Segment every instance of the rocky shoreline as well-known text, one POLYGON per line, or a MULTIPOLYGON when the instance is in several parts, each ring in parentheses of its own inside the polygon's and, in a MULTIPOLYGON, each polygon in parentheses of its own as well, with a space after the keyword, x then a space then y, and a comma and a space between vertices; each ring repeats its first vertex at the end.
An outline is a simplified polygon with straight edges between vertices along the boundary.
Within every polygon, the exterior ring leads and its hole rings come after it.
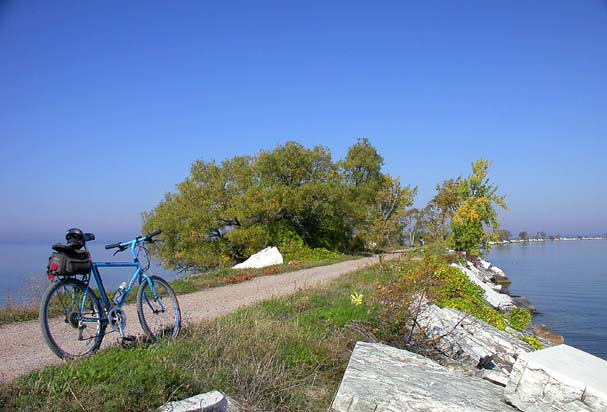
MULTIPOLYGON (((418 332, 431 339, 441 355, 431 359, 412 352, 383 345, 359 342, 355 348, 331 409, 337 412, 458 411, 589 412, 607 412, 607 362, 590 354, 564 344, 563 338, 542 325, 535 325, 522 332, 507 327, 502 331, 474 317, 450 308, 441 308, 423 301, 421 312, 416 321, 418 332), (523 340, 533 336, 542 343, 543 348, 537 351, 523 340)), ((511 281, 503 271, 489 262, 479 259, 475 263, 451 264, 484 290, 486 302, 502 313, 516 307, 535 311, 533 305, 523 297, 510 296, 507 291, 511 281)))
POLYGON ((548 238, 540 238, 518 239, 513 239, 497 241, 492 241, 488 243, 491 245, 507 244, 518 243, 523 243, 546 242, 570 241, 593 240, 607 240, 607 237, 603 236, 584 237, 580 236, 578 237, 561 237, 552 239, 548 238))
MULTIPOLYGON (((424 335, 436 350, 431 357, 377 343, 357 342, 330 409, 335 412, 600 412, 607 412, 607 361, 564 344, 563 338, 542 325, 534 325, 521 332, 507 327, 500 330, 470 315, 451 308, 440 308, 421 297, 414 303, 419 311, 414 323, 414 333, 424 335), (523 340, 534 337, 542 343, 543 349, 537 350, 523 340)), ((535 311, 533 305, 523 297, 508 294, 509 278, 501 269, 479 258, 475 263, 451 264, 484 290, 485 301, 504 314, 515 307, 535 311)), ((238 411, 242 410, 222 394, 214 393, 210 404, 202 402, 196 397, 169 405, 171 411, 238 411)))

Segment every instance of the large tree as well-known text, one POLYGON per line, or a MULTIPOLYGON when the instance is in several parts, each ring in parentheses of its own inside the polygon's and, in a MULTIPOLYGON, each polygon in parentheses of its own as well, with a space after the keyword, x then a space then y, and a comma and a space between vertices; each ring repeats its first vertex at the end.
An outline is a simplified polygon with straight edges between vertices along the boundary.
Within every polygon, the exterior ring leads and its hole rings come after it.
POLYGON ((190 176, 177 185, 177 191, 169 194, 150 213, 144 213, 144 230, 163 228, 163 243, 157 246, 156 251, 166 265, 173 268, 206 268, 220 266, 243 259, 266 246, 277 245, 287 250, 294 245, 301 247, 322 247, 332 250, 344 251, 360 245, 366 246, 371 243, 378 247, 388 247, 402 238, 402 219, 406 207, 411 204, 416 189, 401 186, 400 181, 380 172, 383 160, 367 139, 360 139, 349 151, 345 161, 334 163, 328 149, 320 146, 309 149, 295 142, 289 142, 272 150, 262 151, 255 156, 234 157, 220 163, 197 161, 192 165, 190 176))
POLYGON ((470 257, 479 256, 482 248, 488 248, 488 242, 491 235, 499 230, 499 223, 497 219, 497 207, 506 208, 505 197, 497 194, 498 187, 489 182, 487 171, 491 163, 486 160, 479 160, 472 163, 472 173, 465 178, 460 178, 457 185, 456 190, 459 201, 459 205, 451 220, 451 233, 448 240, 449 245, 456 250, 463 251, 470 257))

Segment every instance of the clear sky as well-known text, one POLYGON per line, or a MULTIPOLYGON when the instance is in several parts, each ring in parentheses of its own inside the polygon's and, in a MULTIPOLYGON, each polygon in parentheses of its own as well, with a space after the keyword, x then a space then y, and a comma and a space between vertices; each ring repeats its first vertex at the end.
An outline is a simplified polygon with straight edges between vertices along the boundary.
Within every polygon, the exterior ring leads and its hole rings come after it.
POLYGON ((506 196, 510 211, 501 214, 503 227, 512 231, 582 234, 607 233, 607 142, 607 4, 604 0, 363 2, 349 1, 255 1, 129 2, 107 1, 0 1, 0 240, 60 240, 66 228, 77 225, 105 240, 119 240, 140 233, 140 212, 151 209, 188 174, 191 162, 253 154, 293 139, 307 146, 326 145, 337 160, 358 137, 368 137, 385 158, 385 171, 420 189, 416 204, 422 207, 432 196, 436 182, 468 173, 472 160, 486 157, 494 162, 489 175, 506 196))

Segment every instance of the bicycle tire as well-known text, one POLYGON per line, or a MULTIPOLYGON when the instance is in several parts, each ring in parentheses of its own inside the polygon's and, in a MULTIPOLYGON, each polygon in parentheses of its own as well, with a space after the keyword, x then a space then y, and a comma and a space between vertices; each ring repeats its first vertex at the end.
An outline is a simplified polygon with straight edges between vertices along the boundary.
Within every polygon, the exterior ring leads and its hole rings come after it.
POLYGON ((166 337, 176 338, 181 330, 181 315, 178 301, 174 292, 168 283, 160 277, 156 276, 149 276, 157 295, 158 299, 154 298, 149 283, 145 279, 139 286, 137 297, 137 312, 140 324, 147 337, 154 341, 166 337))
POLYGON ((103 311, 98 299, 91 289, 82 281, 75 279, 62 279, 47 288, 42 298, 39 313, 39 319, 43 336, 51 351, 61 359, 70 360, 85 357, 97 351, 102 342, 107 324, 103 319, 103 311), (90 316, 89 321, 80 322, 85 319, 90 316), (82 307, 86 315, 83 317, 82 307), (86 291, 86 301, 84 298, 86 291))

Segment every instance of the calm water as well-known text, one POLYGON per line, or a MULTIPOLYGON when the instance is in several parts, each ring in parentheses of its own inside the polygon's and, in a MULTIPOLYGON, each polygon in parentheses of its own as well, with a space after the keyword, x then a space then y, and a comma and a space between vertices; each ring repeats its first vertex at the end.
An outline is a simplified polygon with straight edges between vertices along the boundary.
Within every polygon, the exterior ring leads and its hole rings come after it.
POLYGON ((526 296, 537 308, 539 313, 534 318, 535 323, 543 323, 564 337, 566 343, 607 360, 607 241, 603 240, 590 241, 565 241, 502 245, 493 247, 486 259, 505 271, 513 282, 509 289, 512 294, 526 296))
MULTIPOLYGON (((24 244, 0 243, 0 306, 5 304, 8 297, 15 302, 22 302, 34 299, 38 300, 42 293, 49 283, 46 277, 46 267, 48 263, 48 258, 52 252, 50 243, 30 244, 24 244)), ((94 261, 132 261, 130 251, 128 250, 113 256, 115 249, 107 252, 103 247, 106 242, 91 241, 87 245, 94 261)), ((133 268, 100 268, 106 291, 114 290, 123 281, 128 281, 134 271, 133 268)), ((164 270, 157 262, 152 262, 149 273, 162 276, 166 279, 174 279, 179 276, 172 272, 164 270)))

